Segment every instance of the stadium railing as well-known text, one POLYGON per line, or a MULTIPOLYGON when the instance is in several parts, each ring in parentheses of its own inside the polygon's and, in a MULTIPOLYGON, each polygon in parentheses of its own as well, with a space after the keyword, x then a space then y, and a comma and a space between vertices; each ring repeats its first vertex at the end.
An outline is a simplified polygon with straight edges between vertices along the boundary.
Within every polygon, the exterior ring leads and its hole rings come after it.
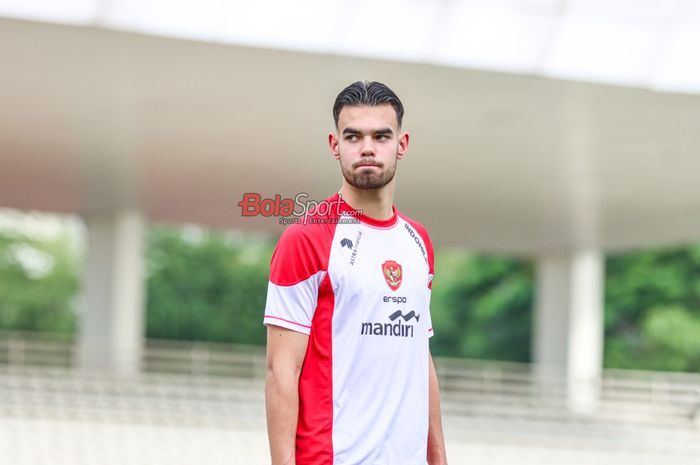
MULTIPOLYGON (((565 420, 573 416, 566 406, 567 381, 557 373, 544 376, 532 364, 471 360, 435 357, 435 362, 440 381, 445 410, 454 415, 481 416, 510 419, 519 417, 557 421, 565 420)), ((676 427, 700 427, 700 374, 606 369, 597 385, 587 387, 599 390, 599 399, 595 414, 597 420, 620 421, 676 427)), ((159 375, 176 375, 189 379, 206 380, 211 383, 231 379, 261 383, 265 375, 265 347, 226 344, 155 340, 147 340, 143 352, 142 366, 144 374, 159 375)), ((28 369, 35 373, 41 373, 41 369, 74 369, 76 365, 76 345, 70 336, 38 333, 0 332, 0 364, 12 370, 28 369)), ((76 376, 90 376, 79 372, 76 376)))

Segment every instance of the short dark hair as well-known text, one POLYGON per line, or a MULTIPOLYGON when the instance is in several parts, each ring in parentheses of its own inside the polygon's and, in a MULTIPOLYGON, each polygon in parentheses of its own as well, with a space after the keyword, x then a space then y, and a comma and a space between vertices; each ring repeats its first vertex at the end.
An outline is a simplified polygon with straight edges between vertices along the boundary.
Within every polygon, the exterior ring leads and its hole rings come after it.
POLYGON ((394 108, 397 117, 398 127, 401 128, 404 111, 403 106, 399 98, 389 87, 382 83, 374 81, 358 81, 349 85, 338 94, 333 107, 333 115, 336 129, 338 126, 339 115, 344 106, 377 106, 385 104, 389 104, 394 108))

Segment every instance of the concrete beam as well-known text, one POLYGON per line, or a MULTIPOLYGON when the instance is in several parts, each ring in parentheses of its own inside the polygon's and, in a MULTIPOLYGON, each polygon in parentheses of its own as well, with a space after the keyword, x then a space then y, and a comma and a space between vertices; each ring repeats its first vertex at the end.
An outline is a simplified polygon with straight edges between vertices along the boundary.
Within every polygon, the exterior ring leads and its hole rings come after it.
POLYGON ((144 302, 144 273, 143 248, 145 221, 141 213, 135 210, 125 209, 105 214, 95 214, 86 218, 88 241, 88 246, 83 278, 84 302, 79 339, 79 363, 82 368, 90 370, 109 371, 116 374, 131 375, 140 371, 143 342, 144 302))
POLYGON ((537 281, 534 326, 534 360, 537 365, 544 392, 553 393, 552 388, 561 387, 568 407, 575 413, 592 413, 598 405, 603 355, 603 300, 604 260, 600 250, 587 249, 569 252, 544 254, 537 259, 537 281))

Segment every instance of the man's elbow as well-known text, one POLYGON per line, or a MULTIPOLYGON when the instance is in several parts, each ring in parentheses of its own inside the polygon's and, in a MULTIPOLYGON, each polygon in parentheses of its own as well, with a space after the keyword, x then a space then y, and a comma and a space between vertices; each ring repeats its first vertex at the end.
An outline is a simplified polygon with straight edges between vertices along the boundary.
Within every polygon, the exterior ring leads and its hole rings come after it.
POLYGON ((286 384, 292 381, 297 383, 300 376, 302 367, 302 363, 296 361, 283 358, 282 359, 269 357, 267 361, 267 368, 266 377, 268 383, 277 383, 286 384))

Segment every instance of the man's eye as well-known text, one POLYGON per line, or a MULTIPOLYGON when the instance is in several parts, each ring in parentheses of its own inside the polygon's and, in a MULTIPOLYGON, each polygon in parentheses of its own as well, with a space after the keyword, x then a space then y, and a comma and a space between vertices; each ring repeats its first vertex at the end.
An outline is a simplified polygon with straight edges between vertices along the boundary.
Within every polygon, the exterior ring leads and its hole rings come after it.
POLYGON ((354 141, 357 140, 357 135, 348 135, 347 137, 346 135, 346 140, 350 141, 354 141))
POLYGON ((389 138, 387 135, 381 134, 379 135, 378 135, 375 137, 379 140, 385 140, 389 138))

